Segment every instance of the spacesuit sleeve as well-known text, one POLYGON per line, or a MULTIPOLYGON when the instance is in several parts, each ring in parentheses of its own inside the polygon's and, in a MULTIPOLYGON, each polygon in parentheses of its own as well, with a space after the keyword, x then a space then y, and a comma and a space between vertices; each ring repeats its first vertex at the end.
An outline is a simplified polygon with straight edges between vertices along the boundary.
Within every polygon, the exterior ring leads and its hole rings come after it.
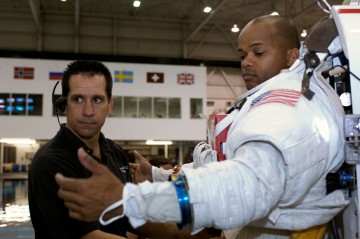
MULTIPOLYGON (((189 168, 183 168, 188 183, 189 189, 190 202, 193 209, 193 233, 204 227, 214 227, 224 229, 234 228, 245 225, 252 221, 266 216, 273 206, 277 204, 283 191, 285 178, 283 161, 280 153, 272 145, 262 142, 250 142, 243 145, 236 151, 234 159, 211 163, 197 169, 189 168)), ((169 182, 151 184, 146 182, 138 185, 126 184, 123 195, 125 203, 125 212, 133 226, 139 226, 149 220, 157 222, 181 222, 181 211, 173 184, 169 182)))
POLYGON ((279 151, 270 144, 262 142, 249 142, 239 147, 236 152, 233 159, 209 164, 196 170, 184 169, 188 183, 190 200, 194 213, 194 220, 193 231, 199 230, 203 227, 214 227, 223 229, 227 229, 244 226, 252 221, 265 217, 275 205, 277 205, 283 192, 285 183, 285 175, 283 159, 279 151))

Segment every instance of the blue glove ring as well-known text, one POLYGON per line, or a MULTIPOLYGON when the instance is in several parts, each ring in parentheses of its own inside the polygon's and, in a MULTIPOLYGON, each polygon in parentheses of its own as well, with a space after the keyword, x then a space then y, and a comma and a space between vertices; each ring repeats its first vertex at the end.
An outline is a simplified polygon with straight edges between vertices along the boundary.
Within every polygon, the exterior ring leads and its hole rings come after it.
POLYGON ((192 209, 190 204, 190 200, 188 192, 188 188, 185 176, 177 175, 172 175, 171 178, 172 182, 174 185, 177 193, 179 204, 181 210, 182 220, 180 224, 179 223, 177 224, 180 230, 181 229, 186 228, 191 226, 192 222, 192 209))

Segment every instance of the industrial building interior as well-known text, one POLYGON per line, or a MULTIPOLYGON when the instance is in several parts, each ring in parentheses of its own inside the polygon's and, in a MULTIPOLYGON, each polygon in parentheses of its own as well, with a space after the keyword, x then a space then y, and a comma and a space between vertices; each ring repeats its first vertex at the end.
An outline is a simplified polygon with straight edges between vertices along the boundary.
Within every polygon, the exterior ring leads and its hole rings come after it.
MULTIPOLYGON (((242 78, 237 49, 237 41, 238 31, 249 21, 255 17, 276 12, 293 20, 297 27, 300 34, 309 30, 313 24, 327 15, 321 8, 327 8, 323 1, 305 0, 285 0, 281 1, 243 0, 184 0, 180 1, 166 0, 147 0, 139 1, 139 6, 135 8, 133 0, 114 0, 108 1, 92 0, 3 0, 0 3, 0 53, 2 57, 14 57, 56 59, 93 58, 99 60, 119 62, 185 65, 202 65, 207 67, 207 107, 204 111, 205 117, 212 113, 225 112, 236 97, 246 91, 242 78), (210 12, 204 12, 205 7, 210 7, 210 12)), ((327 1, 329 5, 340 4, 343 1, 327 1)), ((119 142, 123 145, 136 144, 136 142, 119 142)), ((148 147, 142 142, 138 142, 140 147, 148 147)))
MULTIPOLYGON (((255 17, 275 13, 293 19, 302 41, 312 26, 322 18, 329 16, 322 9, 327 7, 324 1, 308 0, 160 0, 6 0, 0 0, 0 58, 55 59, 59 60, 90 59, 102 61, 152 64, 206 66, 206 105, 202 117, 206 117, 212 113, 226 112, 233 100, 246 91, 242 76, 237 46, 237 37, 243 26, 255 17)), ((177 142, 171 145, 146 145, 144 141, 121 140, 117 141, 125 150, 143 150, 145 155, 165 155, 175 163, 191 161, 189 154, 197 142, 182 142, 180 149, 177 142), (179 150, 184 150, 184 153, 179 154, 179 150)), ((24 230, 26 235, 21 235, 19 230, 7 228, 5 213, 0 211, 0 238, 34 238, 30 225, 24 230)), ((343 1, 337 0, 327 0, 328 5, 341 5, 343 1)), ((49 139, 39 139, 38 144, 43 145, 49 139)), ((9 155, 14 152, 4 152, 9 155)))

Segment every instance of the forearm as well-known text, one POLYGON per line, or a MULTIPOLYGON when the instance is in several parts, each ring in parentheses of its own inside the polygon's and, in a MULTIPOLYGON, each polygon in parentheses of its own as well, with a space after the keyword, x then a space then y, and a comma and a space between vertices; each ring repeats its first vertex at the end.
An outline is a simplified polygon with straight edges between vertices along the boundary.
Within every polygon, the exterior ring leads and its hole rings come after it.
POLYGON ((194 213, 194 230, 213 226, 217 228, 226 229, 244 226, 254 220, 265 217, 278 201, 284 189, 285 178, 284 165, 281 154, 272 146, 269 144, 258 142, 251 142, 238 148, 233 159, 224 161, 220 163, 212 163, 195 170, 188 169, 184 170, 190 189, 189 194, 194 213))
MULTIPOLYGON (((261 143, 250 143, 239 148, 234 159, 218 163, 212 163, 197 169, 184 169, 189 188, 190 202, 193 208, 194 224, 193 230, 198 230, 204 227, 215 227, 224 229, 242 226, 252 221, 266 216, 270 210, 278 201, 283 189, 285 175, 283 161, 280 153, 269 144, 261 143)), ((146 221, 163 222, 181 222, 181 212, 176 190, 172 182, 154 183, 145 182, 138 185, 126 184, 123 194, 125 203, 125 212, 134 227, 142 226, 146 221)))
POLYGON ((146 181, 137 185, 131 183, 127 183, 124 188, 123 197, 125 208, 125 213, 129 218, 131 224, 135 227, 142 226, 146 221, 161 222, 181 222, 181 213, 175 188, 171 182, 153 183, 146 181))
POLYGON ((166 170, 160 167, 160 168, 153 166, 152 167, 152 182, 162 182, 167 181, 169 180, 169 176, 171 175, 173 170, 171 169, 166 170))
MULTIPOLYGON (((166 170, 162 168, 157 168, 159 167, 152 166, 152 181, 155 182, 159 182, 168 181, 170 176, 173 174, 173 169, 166 170)), ((187 163, 179 166, 181 167, 178 173, 179 174, 183 175, 183 168, 194 168, 193 163, 187 163)))

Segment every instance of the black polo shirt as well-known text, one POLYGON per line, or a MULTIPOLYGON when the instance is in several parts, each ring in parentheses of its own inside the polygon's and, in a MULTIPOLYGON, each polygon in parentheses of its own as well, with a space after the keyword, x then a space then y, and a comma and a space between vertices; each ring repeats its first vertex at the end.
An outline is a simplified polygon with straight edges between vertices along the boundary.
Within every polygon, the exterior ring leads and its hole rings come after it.
MULTIPOLYGON (((91 173, 82 166, 79 161, 77 155, 77 151, 80 147, 84 147, 89 153, 93 152, 81 140, 62 124, 56 136, 38 150, 32 161, 29 173, 29 183, 28 196, 31 219, 35 232, 35 239, 42 239, 61 238, 63 239, 78 238, 94 230, 99 229, 106 232, 126 237, 126 233, 129 229, 130 225, 127 218, 125 217, 105 227, 101 226, 98 221, 90 223, 76 220, 69 217, 69 211, 64 205, 64 201, 60 199, 57 195, 59 187, 55 180, 55 173, 61 173, 67 177, 82 178, 91 177, 91 173)), ((129 164, 128 158, 122 148, 111 140, 106 139, 102 133, 99 138, 99 142, 101 150, 101 160, 96 159, 108 167, 123 183, 130 181, 129 164)))

